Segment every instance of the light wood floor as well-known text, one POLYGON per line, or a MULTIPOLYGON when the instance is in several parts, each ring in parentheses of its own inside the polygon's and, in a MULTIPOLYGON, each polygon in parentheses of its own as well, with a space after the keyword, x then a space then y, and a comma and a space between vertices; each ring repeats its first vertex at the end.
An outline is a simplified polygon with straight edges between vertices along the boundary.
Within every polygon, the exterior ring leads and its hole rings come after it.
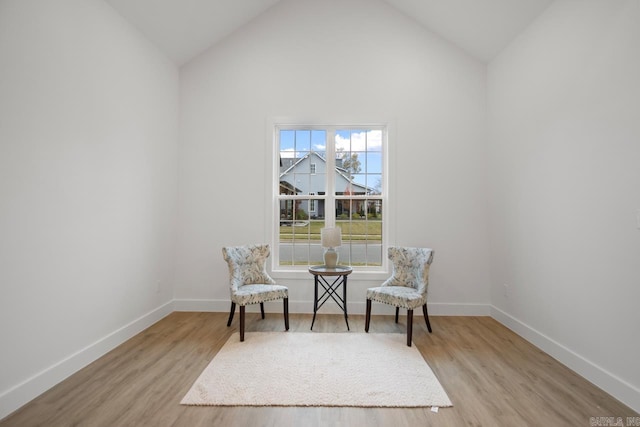
MULTIPOLYGON (((175 312, 51 389, 0 422, 0 426, 160 426, 394 426, 589 426, 591 417, 611 416, 627 418, 638 414, 528 343, 489 317, 430 317, 434 333, 428 334, 422 315, 414 316, 414 342, 439 379, 455 406, 432 413, 430 409, 290 407, 184 407, 178 403, 195 380, 231 335, 237 336, 238 314, 231 327, 226 327, 227 313, 197 313, 175 312)), ((247 313, 247 332, 284 330, 282 314, 268 313, 263 321, 257 313, 247 313)), ((340 315, 318 314, 313 331, 346 333, 344 318, 340 315)), ((405 317, 396 325, 392 316, 372 316, 370 332, 405 333, 405 317)), ((289 333, 309 332, 311 315, 291 314, 289 333)), ((364 332, 364 316, 350 315, 351 333, 364 332)))

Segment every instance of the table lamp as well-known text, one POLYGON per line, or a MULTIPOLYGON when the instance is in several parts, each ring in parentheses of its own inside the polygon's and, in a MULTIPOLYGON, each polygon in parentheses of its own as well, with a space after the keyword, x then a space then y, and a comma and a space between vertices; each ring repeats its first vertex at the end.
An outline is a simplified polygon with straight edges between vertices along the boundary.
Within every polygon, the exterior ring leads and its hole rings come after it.
POLYGON ((331 268, 335 268, 337 264, 338 260, 338 254, 335 250, 335 248, 341 246, 341 228, 336 227, 334 228, 321 228, 321 245, 326 249, 324 253, 324 263, 327 267, 331 268))

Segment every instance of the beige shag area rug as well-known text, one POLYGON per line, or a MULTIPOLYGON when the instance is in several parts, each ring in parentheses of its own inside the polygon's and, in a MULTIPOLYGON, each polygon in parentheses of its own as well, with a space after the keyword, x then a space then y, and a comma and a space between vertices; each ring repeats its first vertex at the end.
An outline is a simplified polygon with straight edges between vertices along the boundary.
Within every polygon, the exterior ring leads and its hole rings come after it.
POLYGON ((195 382, 181 402, 185 405, 248 406, 329 406, 352 407, 447 407, 453 404, 417 348, 406 346, 406 335, 400 334, 329 333, 255 332, 245 333, 245 342, 239 342, 238 334, 233 334, 195 382))

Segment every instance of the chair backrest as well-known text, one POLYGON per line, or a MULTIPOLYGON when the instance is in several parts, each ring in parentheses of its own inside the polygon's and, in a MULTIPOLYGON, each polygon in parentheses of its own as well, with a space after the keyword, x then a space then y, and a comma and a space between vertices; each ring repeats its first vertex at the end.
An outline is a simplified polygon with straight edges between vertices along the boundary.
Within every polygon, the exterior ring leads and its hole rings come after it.
POLYGON ((230 283, 230 289, 232 293, 236 291, 239 286, 250 284, 268 284, 272 285, 276 283, 268 274, 266 270, 266 260, 270 254, 270 249, 269 245, 259 244, 230 247, 222 248, 223 256, 229 267, 230 283))
POLYGON ((429 272, 430 265, 433 259, 434 251, 429 248, 388 247, 388 257, 393 263, 393 275, 383 283, 382 286, 398 286, 411 287, 423 294, 427 293, 429 272))

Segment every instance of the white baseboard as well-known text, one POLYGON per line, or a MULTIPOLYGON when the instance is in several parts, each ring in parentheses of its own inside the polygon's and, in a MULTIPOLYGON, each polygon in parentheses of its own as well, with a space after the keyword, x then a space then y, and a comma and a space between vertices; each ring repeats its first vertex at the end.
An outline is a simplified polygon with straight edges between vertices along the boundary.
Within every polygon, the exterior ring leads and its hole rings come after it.
MULTIPOLYGON (((428 303, 428 310, 430 315, 441 316, 491 316, 491 306, 487 304, 482 304, 428 303)), ((178 299, 174 301, 174 311, 228 312, 230 308, 230 300, 204 300, 178 299)), ((313 301, 293 301, 289 300, 289 313, 305 313, 309 314, 313 313, 313 301)), ((349 313, 356 314, 365 314, 366 305, 364 301, 359 301, 355 302, 348 302, 348 307, 349 313)), ((273 312, 278 313, 282 312, 282 301, 270 301, 265 304, 265 312, 273 312)), ((333 301, 328 301, 326 305, 322 307, 320 312, 331 314, 343 314, 333 301)), ((373 314, 394 314, 394 308, 384 304, 376 304, 373 314)), ((256 312, 260 309, 258 304, 247 306, 247 312, 256 312)))
POLYGON ((547 336, 496 307, 491 305, 491 317, 557 360, 634 410, 640 412, 640 390, 622 379, 609 372, 547 336))
POLYGON ((102 356, 174 311, 173 306, 173 301, 170 301, 155 309, 82 349, 44 370, 36 374, 19 384, 0 394, 0 419, 5 417, 44 392, 102 356))

